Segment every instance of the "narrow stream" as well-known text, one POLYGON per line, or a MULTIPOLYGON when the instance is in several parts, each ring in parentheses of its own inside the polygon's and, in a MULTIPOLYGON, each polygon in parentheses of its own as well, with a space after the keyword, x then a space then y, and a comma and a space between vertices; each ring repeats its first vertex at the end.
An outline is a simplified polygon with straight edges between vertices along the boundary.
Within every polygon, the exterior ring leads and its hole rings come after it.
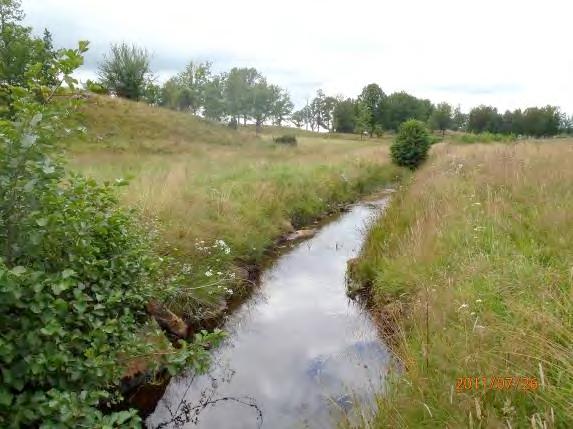
POLYGON ((346 262, 357 255, 363 243, 366 228, 384 208, 387 199, 357 204, 350 210, 326 225, 311 239, 299 243, 282 255, 262 274, 260 286, 250 299, 227 320, 224 329, 230 334, 223 345, 214 352, 212 368, 209 374, 198 376, 188 374, 172 379, 163 397, 146 423, 149 428, 211 428, 215 429, 270 428, 333 428, 344 412, 351 417, 356 411, 353 405, 360 404, 361 413, 373 406, 373 394, 383 388, 383 379, 390 360, 389 352, 378 338, 376 329, 367 312, 356 302, 347 298, 345 280, 346 262))

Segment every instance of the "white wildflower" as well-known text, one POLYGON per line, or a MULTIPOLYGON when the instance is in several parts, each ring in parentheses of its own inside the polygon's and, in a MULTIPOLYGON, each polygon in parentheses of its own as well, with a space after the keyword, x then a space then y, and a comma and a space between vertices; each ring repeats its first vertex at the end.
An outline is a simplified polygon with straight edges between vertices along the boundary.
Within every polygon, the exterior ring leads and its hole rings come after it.
POLYGON ((213 274, 211 270, 209 269, 205 272, 205 276, 207 277, 211 277, 213 274))
POLYGON ((213 247, 217 247, 221 249, 225 254, 230 254, 231 250, 227 243, 224 240, 218 239, 213 247))
POLYGON ((459 311, 463 309, 468 308, 469 306, 469 305, 465 303, 463 304, 459 307, 457 311, 459 311))
POLYGON ((475 302, 479 304, 480 303, 482 302, 482 299, 476 299, 476 301, 475 302))

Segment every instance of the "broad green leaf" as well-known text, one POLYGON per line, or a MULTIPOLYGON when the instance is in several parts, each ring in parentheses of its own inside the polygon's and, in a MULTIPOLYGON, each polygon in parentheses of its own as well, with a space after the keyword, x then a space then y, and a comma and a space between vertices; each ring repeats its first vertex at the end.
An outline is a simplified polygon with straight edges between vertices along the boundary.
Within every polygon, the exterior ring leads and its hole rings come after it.
POLYGON ((70 277, 75 275, 76 274, 74 270, 70 269, 64 269, 62 273, 62 278, 65 279, 69 278, 70 277))
POLYGON ((17 276, 20 276, 26 272, 28 270, 23 266, 17 266, 13 268, 12 267, 11 273, 17 276))

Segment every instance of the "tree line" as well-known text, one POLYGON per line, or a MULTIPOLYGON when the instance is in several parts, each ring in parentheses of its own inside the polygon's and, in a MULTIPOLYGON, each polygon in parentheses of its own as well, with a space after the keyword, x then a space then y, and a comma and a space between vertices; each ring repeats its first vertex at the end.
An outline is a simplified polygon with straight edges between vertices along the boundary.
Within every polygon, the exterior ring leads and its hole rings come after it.
POLYGON ((380 135, 385 131, 397 131, 400 125, 408 120, 413 119, 423 122, 431 129, 441 131, 444 135, 446 130, 463 131, 478 133, 484 132, 542 137, 573 131, 573 120, 561 112, 557 106, 534 107, 499 113, 495 107, 482 105, 474 108, 467 114, 445 102, 434 104, 429 100, 418 98, 403 91, 386 94, 377 83, 367 84, 356 98, 327 95, 321 90, 299 110, 294 111, 294 104, 286 90, 270 83, 256 68, 233 68, 227 72, 215 74, 212 70, 212 63, 191 61, 184 70, 168 80, 161 86, 154 83, 150 66, 150 56, 146 50, 123 43, 113 46, 99 67, 99 83, 88 82, 88 88, 96 91, 111 92, 123 97, 140 100, 216 120, 226 122, 234 128, 240 124, 255 123, 258 130, 262 125, 269 122, 279 126, 288 123, 307 130, 380 135))
POLYGON ((233 68, 227 72, 213 73, 211 62, 189 62, 185 69, 169 79, 162 85, 157 85, 154 81, 150 65, 150 54, 144 49, 123 43, 112 46, 110 51, 98 66, 99 82, 88 82, 87 88, 96 92, 110 92, 122 97, 137 100, 144 100, 151 104, 163 106, 175 110, 184 111, 218 121, 227 121, 233 128, 241 124, 254 123, 258 130, 264 123, 271 122, 280 126, 289 118, 294 106, 287 91, 277 85, 270 83, 262 73, 251 67, 233 68))
MULTIPOLYGON (((85 86, 88 90, 99 93, 112 93, 118 96, 189 113, 228 124, 232 127, 255 123, 257 131, 265 124, 271 123, 280 126, 287 124, 308 130, 379 135, 386 131, 396 131, 403 122, 413 119, 423 122, 431 129, 443 132, 448 130, 484 133, 523 135, 541 137, 573 132, 573 117, 568 117, 555 106, 533 107, 500 113, 495 107, 483 105, 472 108, 468 114, 447 103, 433 104, 430 100, 418 98, 403 91, 386 94, 378 84, 372 83, 365 86, 355 98, 327 95, 321 90, 300 109, 296 110, 287 90, 269 82, 261 72, 251 67, 235 67, 226 72, 214 73, 211 62, 190 61, 185 69, 162 84, 157 84, 151 66, 151 55, 146 49, 124 43, 114 44, 98 65, 98 82, 88 81, 85 86)), ((33 36, 30 28, 15 24, 22 19, 21 11, 7 6, 14 2, 0 3, 0 115, 7 116, 10 96, 8 87, 23 84, 27 76, 33 74, 38 82, 47 85, 54 84, 49 66, 57 54, 49 31, 45 30, 42 37, 33 36)), ((66 84, 75 83, 71 76, 66 84)), ((41 98, 50 94, 37 94, 41 98)))

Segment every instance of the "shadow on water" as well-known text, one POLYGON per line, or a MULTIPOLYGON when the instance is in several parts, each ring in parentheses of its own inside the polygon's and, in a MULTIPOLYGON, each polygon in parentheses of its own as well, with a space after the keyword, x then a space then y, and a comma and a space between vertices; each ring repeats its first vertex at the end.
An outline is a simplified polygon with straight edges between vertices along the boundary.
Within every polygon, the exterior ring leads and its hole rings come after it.
POLYGON ((282 255, 262 273, 260 286, 249 300, 228 319, 224 328, 230 335, 222 346, 215 351, 210 373, 196 376, 191 372, 172 379, 152 415, 147 418, 146 425, 151 428, 318 428, 332 428, 342 413, 352 413, 353 405, 374 406, 374 393, 383 389, 383 383, 391 358, 389 351, 378 338, 376 328, 367 311, 359 304, 347 297, 345 284, 346 262, 357 255, 364 240, 366 229, 385 207, 387 198, 379 201, 357 204, 334 221, 325 225, 313 238, 300 243, 282 255))

